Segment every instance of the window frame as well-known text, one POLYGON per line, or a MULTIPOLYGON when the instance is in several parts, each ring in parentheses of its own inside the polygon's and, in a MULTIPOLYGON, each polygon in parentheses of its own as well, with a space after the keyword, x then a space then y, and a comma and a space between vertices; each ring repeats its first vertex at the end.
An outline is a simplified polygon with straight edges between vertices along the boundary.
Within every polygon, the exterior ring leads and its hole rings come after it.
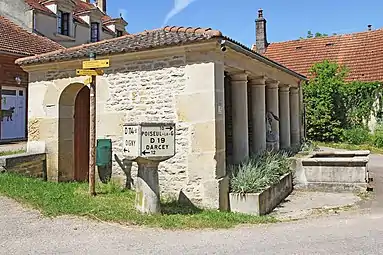
POLYGON ((116 30, 117 37, 119 37, 123 36, 123 31, 121 30, 116 30))
POLYGON ((70 13, 61 11, 62 10, 58 10, 57 13, 57 33, 62 35, 69 36, 70 36, 70 13))
POLYGON ((92 42, 96 42, 100 41, 100 23, 98 22, 91 22, 90 41, 92 42), (95 37, 94 38, 94 33, 92 32, 96 31, 97 32, 95 37), (93 26, 95 25, 96 27, 93 26))

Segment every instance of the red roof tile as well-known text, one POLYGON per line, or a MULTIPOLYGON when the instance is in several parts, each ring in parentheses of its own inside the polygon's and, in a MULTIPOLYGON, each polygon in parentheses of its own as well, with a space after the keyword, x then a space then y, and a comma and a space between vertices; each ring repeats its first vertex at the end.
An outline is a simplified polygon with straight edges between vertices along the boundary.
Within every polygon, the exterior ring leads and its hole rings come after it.
POLYGON ((25 0, 25 3, 30 6, 30 8, 43 12, 47 14, 54 15, 54 14, 51 10, 44 6, 45 5, 40 4, 39 0, 25 0))
POLYGON ((286 72, 301 80, 307 79, 304 76, 287 69, 279 64, 271 61, 253 51, 244 45, 224 35, 218 30, 214 30, 210 28, 199 28, 172 26, 168 26, 163 28, 157 29, 136 34, 129 34, 119 37, 73 47, 31 57, 25 57, 17 60, 15 64, 24 65, 30 65, 42 63, 65 61, 76 59, 80 59, 88 57, 90 53, 95 53, 99 56, 109 56, 115 54, 130 53, 155 49, 206 42, 220 41, 224 40, 230 42, 228 45, 235 45, 235 48, 242 52, 248 52, 259 61, 263 61, 265 64, 286 72))
POLYGON ((2 16, 0 16, 0 51, 4 51, 14 53, 25 55, 34 55, 48 52, 56 50, 63 49, 64 47, 53 41, 49 39, 29 32, 18 26, 2 16))
POLYGON ((318 38, 305 39, 275 43, 271 43, 268 47, 265 56, 275 61, 280 63, 290 69, 307 76, 311 67, 316 63, 325 60, 335 61, 346 66, 349 70, 347 80, 372 81, 383 81, 383 28, 376 30, 350 34, 318 38))

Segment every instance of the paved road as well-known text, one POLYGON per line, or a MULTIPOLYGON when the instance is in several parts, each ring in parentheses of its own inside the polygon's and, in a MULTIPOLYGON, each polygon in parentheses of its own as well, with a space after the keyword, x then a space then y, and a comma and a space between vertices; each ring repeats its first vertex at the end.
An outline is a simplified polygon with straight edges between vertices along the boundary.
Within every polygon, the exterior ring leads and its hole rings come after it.
POLYGON ((229 230, 209 231, 170 231, 120 226, 115 224, 99 223, 82 219, 63 217, 53 219, 43 218, 36 212, 23 209, 13 201, 5 198, 0 198, 0 254, 161 254, 320 254, 383 254, 383 214, 355 214, 268 225, 244 227, 229 230))
POLYGON ((372 209, 367 212, 354 212, 342 215, 279 224, 245 227, 227 230, 181 231, 169 231, 119 226, 115 224, 99 223, 82 219, 64 217, 49 219, 41 217, 38 212, 24 209, 12 200, 0 197, 0 254, 125 254, 289 254, 383 254, 383 219, 382 202, 383 172, 382 168, 383 157, 373 157, 372 164, 373 173, 378 192, 376 198, 370 205, 372 209))

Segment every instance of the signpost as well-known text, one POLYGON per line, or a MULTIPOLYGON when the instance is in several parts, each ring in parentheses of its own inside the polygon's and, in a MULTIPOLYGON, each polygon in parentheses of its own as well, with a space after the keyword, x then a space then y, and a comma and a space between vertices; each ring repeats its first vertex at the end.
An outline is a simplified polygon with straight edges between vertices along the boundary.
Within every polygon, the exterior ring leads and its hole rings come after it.
POLYGON ((157 161, 162 161, 167 159, 175 155, 175 125, 171 123, 141 123, 143 124, 136 125, 132 124, 128 125, 124 125, 124 146, 123 150, 126 157, 132 160, 138 159, 138 157, 151 159, 157 161))
POLYGON ((130 124, 124 125, 123 136, 123 149, 124 155, 127 159, 138 162, 138 172, 136 186, 136 208, 143 213, 160 213, 160 195, 159 190, 158 167, 159 163, 172 157, 175 155, 175 134, 176 132, 174 123, 142 123, 140 124, 130 124))
POLYGON ((90 131, 89 154, 90 154, 89 161, 89 192, 92 196, 96 195, 95 186, 95 177, 96 155, 96 76, 104 74, 104 70, 95 68, 102 68, 109 67, 110 62, 108 59, 104 60, 96 60, 96 54, 91 52, 89 61, 83 61, 83 69, 77 69, 76 72, 77 75, 88 76, 92 76, 85 80, 84 84, 90 84, 90 131))
POLYGON ((104 71, 100 69, 98 70, 93 70, 81 69, 77 69, 76 72, 77 75, 84 76, 92 76, 103 75, 104 73, 104 71))
POLYGON ((97 60, 83 61, 83 65, 82 68, 84 69, 101 68, 108 68, 110 66, 109 63, 109 59, 105 59, 103 60, 97 60))

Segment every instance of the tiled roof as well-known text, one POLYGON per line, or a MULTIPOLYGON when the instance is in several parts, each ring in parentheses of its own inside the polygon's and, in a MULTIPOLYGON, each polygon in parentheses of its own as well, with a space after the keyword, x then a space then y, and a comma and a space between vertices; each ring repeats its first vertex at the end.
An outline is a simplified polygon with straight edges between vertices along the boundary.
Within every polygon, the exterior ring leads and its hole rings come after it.
POLYGON ((142 32, 142 33, 127 35, 94 43, 86 44, 37 56, 18 59, 17 64, 29 64, 68 60, 88 57, 90 52, 95 52, 98 56, 122 53, 135 52, 170 46, 194 43, 204 41, 222 36, 220 31, 209 29, 179 27, 165 27, 165 28, 142 32))
POLYGON ((25 55, 34 55, 44 53, 61 49, 64 49, 64 47, 53 41, 47 38, 28 32, 2 16, 0 16, 0 51, 4 51, 14 53, 25 55))
POLYGON ((94 4, 88 3, 85 2, 81 0, 77 0, 76 3, 74 11, 74 13, 80 13, 92 10, 92 9, 96 9, 97 8, 94 4))
POLYGON ((267 49, 265 56, 301 74, 308 76, 310 68, 316 63, 325 60, 335 61, 340 64, 344 64, 349 70, 347 80, 372 81, 383 81, 383 28, 376 30, 350 34, 318 38, 305 39, 275 43, 270 44, 267 49))
POLYGON ((25 2, 30 8, 40 11, 49 15, 54 15, 54 14, 51 10, 44 6, 45 5, 40 4, 39 0, 25 0, 25 2))
POLYGON ((269 65, 289 73, 294 76, 300 79, 306 79, 300 74, 287 69, 287 68, 256 53, 249 48, 223 35, 220 31, 209 28, 173 27, 167 26, 167 27, 135 34, 130 34, 119 37, 98 42, 74 47, 35 56, 18 59, 16 63, 20 65, 29 65, 41 63, 45 63, 59 61, 66 61, 76 59, 87 58, 90 53, 95 53, 99 56, 126 53, 136 52, 183 45, 188 45, 196 43, 212 41, 221 39, 226 41, 238 50, 269 65))

